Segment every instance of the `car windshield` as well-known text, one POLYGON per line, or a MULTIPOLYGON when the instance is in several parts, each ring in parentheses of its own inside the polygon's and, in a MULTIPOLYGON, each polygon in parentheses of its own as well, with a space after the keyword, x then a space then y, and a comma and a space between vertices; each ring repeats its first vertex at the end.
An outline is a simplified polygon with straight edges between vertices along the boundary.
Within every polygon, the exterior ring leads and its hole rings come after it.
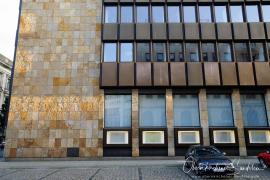
POLYGON ((201 148, 196 150, 196 154, 200 156, 204 156, 213 155, 221 154, 220 151, 216 150, 218 149, 210 148, 211 147, 207 148, 201 148))

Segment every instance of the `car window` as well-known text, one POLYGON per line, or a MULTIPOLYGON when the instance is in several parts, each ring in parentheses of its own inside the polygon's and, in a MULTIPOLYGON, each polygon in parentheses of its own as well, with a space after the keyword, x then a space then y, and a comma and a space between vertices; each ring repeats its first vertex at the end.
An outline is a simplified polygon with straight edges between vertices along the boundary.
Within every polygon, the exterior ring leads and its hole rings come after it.
POLYGON ((214 148, 209 148, 211 147, 207 148, 201 148, 196 150, 196 155, 200 156, 204 156, 213 155, 221 154, 221 152, 214 148))

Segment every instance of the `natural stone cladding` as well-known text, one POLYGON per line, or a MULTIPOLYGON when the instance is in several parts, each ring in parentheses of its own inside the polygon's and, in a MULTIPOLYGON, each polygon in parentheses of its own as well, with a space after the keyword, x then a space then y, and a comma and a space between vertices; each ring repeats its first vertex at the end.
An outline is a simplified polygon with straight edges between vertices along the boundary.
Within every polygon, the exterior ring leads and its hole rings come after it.
POLYGON ((36 157, 67 157, 67 148, 75 147, 79 149, 79 157, 91 157, 102 156, 103 99, 103 92, 99 88, 99 69, 101 42, 101 20, 102 0, 23 0, 22 5, 17 53, 11 102, 8 125, 6 133, 6 141, 5 158, 36 157))

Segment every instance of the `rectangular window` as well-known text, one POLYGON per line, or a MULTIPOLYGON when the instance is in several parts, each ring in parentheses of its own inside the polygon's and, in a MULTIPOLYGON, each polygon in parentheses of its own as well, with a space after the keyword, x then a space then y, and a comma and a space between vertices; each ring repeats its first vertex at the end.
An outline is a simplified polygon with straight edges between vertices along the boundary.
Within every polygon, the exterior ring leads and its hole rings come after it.
POLYGON ((230 6, 231 12, 231 18, 232 22, 243 22, 243 10, 241 5, 233 5, 235 6, 230 6))
POLYGON ((108 128, 131 127, 131 95, 105 95, 105 127, 108 128))
POLYGON ((262 9, 263 19, 264 22, 270 22, 270 5, 262 5, 262 9))
POLYGON ((244 124, 246 127, 251 126, 268 126, 268 122, 267 117, 265 104, 264 95, 256 94, 251 94, 247 95, 241 95, 241 102, 244 124))
POLYGON ((133 60, 133 44, 131 43, 121 43, 120 46, 120 61, 123 62, 132 62, 133 60))
POLYGON ((270 60, 270 43, 268 41, 267 46, 267 47, 269 54, 268 52, 269 56, 268 54, 269 57, 268 57, 270 60))
POLYGON ((250 143, 270 143, 270 131, 268 130, 250 130, 248 131, 249 133, 249 139, 250 143))
POLYGON ((169 46, 169 52, 170 50, 169 58, 171 62, 178 61, 183 62, 184 60, 183 55, 183 51, 182 44, 180 43, 170 43, 169 46))
POLYGON ((199 12, 200 18, 200 22, 205 22, 209 23, 212 22, 211 7, 209 6, 199 6, 199 12))
POLYGON ((215 16, 216 22, 228 22, 227 7, 225 6, 215 6, 215 16))
POLYGON ((161 62, 167 61, 166 60, 166 47, 165 43, 153 43, 153 48, 154 58, 153 56, 154 61, 161 62))
POLYGON ((224 126, 229 127, 234 126, 231 99, 230 95, 225 95, 215 94, 217 95, 208 94, 207 96, 208 116, 209 126, 215 127, 216 126, 224 126))
POLYGON ((152 6, 152 17, 153 23, 164 23, 164 6, 152 6))
POLYGON ((117 44, 115 43, 104 43, 104 54, 103 59, 104 57, 104 62, 116 62, 117 56, 117 44))
POLYGON ((253 61, 265 61, 266 59, 265 55, 265 51, 264 44, 262 43, 250 43, 251 51, 251 56, 253 61))
POLYGON ((166 127, 166 115, 165 96, 163 95, 140 95, 139 100, 139 111, 140 127, 166 127))
POLYGON ((165 138, 164 131, 143 131, 142 137, 143 141, 143 144, 164 144, 165 142, 165 138))
POLYGON ((121 23, 132 23, 133 21, 133 10, 132 6, 121 6, 121 23))
POLYGON ((260 20, 259 21, 258 6, 256 5, 246 5, 246 9, 247 19, 248 22, 259 22, 260 20))
POLYGON ((105 6, 105 23, 117 23, 117 6, 105 6))
POLYGON ((218 44, 219 60, 222 61, 230 62, 232 61, 231 44, 229 43, 218 43, 218 44))
POLYGON ((194 62, 199 62, 199 50, 198 43, 186 43, 185 47, 186 45, 185 57, 187 61, 194 62))
POLYGON ((195 6, 183 6, 184 16, 184 22, 189 23, 197 22, 196 21, 196 15, 195 6))
POLYGON ((199 144, 200 142, 200 135, 199 131, 178 131, 178 144, 199 144))
POLYGON ((214 43, 202 43, 202 57, 204 61, 208 62, 212 62, 217 61, 215 50, 215 47, 214 43))
POLYGON ((215 130, 213 131, 214 143, 235 143, 235 132, 232 130, 215 130))
POLYGON ((149 13, 148 6, 137 6, 137 23, 148 23, 149 21, 149 13))
POLYGON ((200 126, 199 104, 198 96, 196 95, 174 95, 173 107, 174 109, 174 125, 177 126, 200 126))
POLYGON ((107 131, 106 143, 109 144, 128 144, 128 139, 129 139, 128 135, 128 131, 107 131))
POLYGON ((168 6, 168 22, 171 23, 179 23, 180 21, 180 11, 179 6, 168 6))
POLYGON ((136 52, 137 57, 137 61, 150 62, 151 60, 150 51, 150 47, 149 43, 137 43, 137 54, 136 52))
POLYGON ((246 62, 250 61, 250 57, 248 48, 248 44, 246 43, 235 43, 235 52, 236 60, 239 62, 246 62))

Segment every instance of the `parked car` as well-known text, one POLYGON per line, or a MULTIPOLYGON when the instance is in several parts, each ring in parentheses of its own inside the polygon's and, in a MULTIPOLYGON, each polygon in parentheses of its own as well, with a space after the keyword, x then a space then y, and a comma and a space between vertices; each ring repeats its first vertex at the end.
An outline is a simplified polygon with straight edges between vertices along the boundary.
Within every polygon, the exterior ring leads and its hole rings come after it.
POLYGON ((185 156, 186 162, 186 167, 187 167, 194 171, 196 175, 221 175, 233 177, 235 172, 235 168, 231 160, 227 157, 225 157, 226 153, 222 152, 215 147, 213 146, 208 146, 194 145, 189 148, 185 156))
POLYGON ((257 157, 261 166, 264 168, 270 167, 270 152, 268 151, 260 153, 257 155, 257 157))

